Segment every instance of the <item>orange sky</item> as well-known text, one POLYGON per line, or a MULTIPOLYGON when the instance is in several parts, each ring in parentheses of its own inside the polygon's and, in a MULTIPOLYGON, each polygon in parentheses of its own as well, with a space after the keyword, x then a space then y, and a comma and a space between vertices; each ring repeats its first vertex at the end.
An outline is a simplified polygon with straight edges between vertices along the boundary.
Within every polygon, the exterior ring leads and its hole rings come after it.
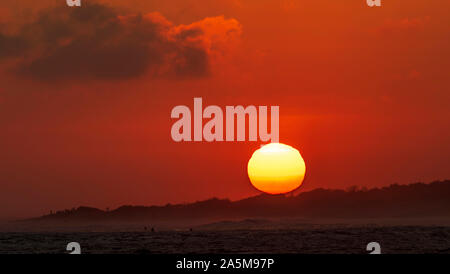
POLYGON ((384 1, 382 8, 368 8, 363 1, 250 0, 96 1, 85 1, 80 14, 64 6, 65 1, 53 0, 37 1, 24 0, 7 2, 0 10, 0 218, 32 216, 55 210, 83 205, 112 208, 125 204, 159 204, 187 202, 214 197, 238 199, 259 193, 248 182, 245 164, 261 143, 174 143, 170 136, 170 110, 177 105, 193 105, 193 97, 203 97, 203 105, 280 105, 280 141, 298 148, 306 162, 308 174, 302 189, 324 188, 343 188, 353 185, 372 187, 400 183, 450 178, 450 113, 449 109, 450 21, 448 14, 450 3, 443 1, 400 0, 384 1))

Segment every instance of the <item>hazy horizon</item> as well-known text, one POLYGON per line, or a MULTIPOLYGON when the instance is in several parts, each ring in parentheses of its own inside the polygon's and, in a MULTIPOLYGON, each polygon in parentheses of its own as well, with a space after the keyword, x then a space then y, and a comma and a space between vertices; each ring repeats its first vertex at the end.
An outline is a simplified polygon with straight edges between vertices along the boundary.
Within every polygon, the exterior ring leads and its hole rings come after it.
MULTIPOLYGON (((215 200, 228 201, 232 203, 254 198, 265 196, 266 198, 277 197, 283 197, 288 198, 297 197, 302 194, 318 190, 333 191, 344 191, 347 193, 362 193, 377 190, 383 190, 390 189, 392 186, 409 187, 420 185, 430 186, 437 183, 450 183, 450 180, 436 180, 431 182, 415 182, 407 184, 392 184, 388 186, 368 188, 362 188, 356 185, 350 187, 346 189, 330 188, 318 188, 307 191, 298 191, 302 189, 300 188, 290 193, 273 195, 272 194, 260 193, 255 195, 233 200, 228 198, 211 197, 207 199, 176 203, 150 204, 126 204, 120 205, 114 208, 106 207, 108 208, 102 208, 90 205, 78 205, 66 208, 54 209, 49 212, 45 212, 39 215, 32 216, 4 218, 0 220, 5 222, 32 219, 55 214, 62 213, 68 210, 77 210, 81 208, 90 208, 99 210, 105 213, 112 212, 120 208, 129 206, 134 208, 141 207, 149 208, 154 207, 162 208, 168 206, 181 206, 190 205, 203 202, 210 202, 215 200)), ((217 215, 219 219, 223 218, 217 215)))

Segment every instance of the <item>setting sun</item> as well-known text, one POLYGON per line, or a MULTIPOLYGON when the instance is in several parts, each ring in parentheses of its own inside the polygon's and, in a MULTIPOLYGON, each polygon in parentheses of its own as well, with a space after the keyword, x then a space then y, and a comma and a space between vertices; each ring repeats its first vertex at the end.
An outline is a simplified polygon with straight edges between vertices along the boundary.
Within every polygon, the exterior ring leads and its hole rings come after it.
POLYGON ((299 187, 302 183, 305 175, 306 169, 305 163, 298 150, 288 145, 277 143, 272 143, 262 147, 254 152, 248 163, 248 175, 253 186, 259 190, 271 194, 280 194, 292 191, 299 187))

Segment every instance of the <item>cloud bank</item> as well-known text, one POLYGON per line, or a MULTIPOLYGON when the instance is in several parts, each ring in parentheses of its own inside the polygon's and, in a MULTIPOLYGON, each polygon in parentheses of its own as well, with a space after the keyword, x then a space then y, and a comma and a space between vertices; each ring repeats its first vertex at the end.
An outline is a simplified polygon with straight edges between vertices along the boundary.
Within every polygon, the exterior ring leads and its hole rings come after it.
POLYGON ((218 55, 225 54, 230 43, 238 39, 241 33, 241 26, 237 20, 220 17, 212 17, 187 25, 175 25, 157 12, 145 14, 122 14, 117 10, 101 4, 91 4, 81 8, 59 8, 41 12, 34 21, 23 25, 17 33, 11 34, 0 32, 0 60, 15 59, 15 73, 44 81, 95 79, 124 79, 141 76, 147 73, 154 77, 170 77, 183 78, 208 76, 211 72, 211 64, 218 55))

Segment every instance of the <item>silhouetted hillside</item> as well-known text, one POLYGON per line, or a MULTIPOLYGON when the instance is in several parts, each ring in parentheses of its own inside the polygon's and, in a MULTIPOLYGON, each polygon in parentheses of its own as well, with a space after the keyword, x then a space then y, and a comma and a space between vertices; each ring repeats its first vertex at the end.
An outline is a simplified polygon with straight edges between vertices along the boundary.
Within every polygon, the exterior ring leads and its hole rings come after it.
POLYGON ((450 180, 433 182, 429 184, 419 183, 407 185, 392 185, 388 187, 365 190, 352 190, 348 191, 320 189, 302 193, 296 196, 272 195, 261 195, 233 202, 229 200, 212 199, 188 204, 184 204, 160 206, 123 206, 111 211, 105 211, 93 208, 81 207, 77 209, 61 211, 34 219, 36 221, 81 221, 85 222, 96 221, 165 221, 191 219, 213 219, 273 217, 303 217, 326 218, 374 218, 397 217, 417 217, 450 216, 450 180))

